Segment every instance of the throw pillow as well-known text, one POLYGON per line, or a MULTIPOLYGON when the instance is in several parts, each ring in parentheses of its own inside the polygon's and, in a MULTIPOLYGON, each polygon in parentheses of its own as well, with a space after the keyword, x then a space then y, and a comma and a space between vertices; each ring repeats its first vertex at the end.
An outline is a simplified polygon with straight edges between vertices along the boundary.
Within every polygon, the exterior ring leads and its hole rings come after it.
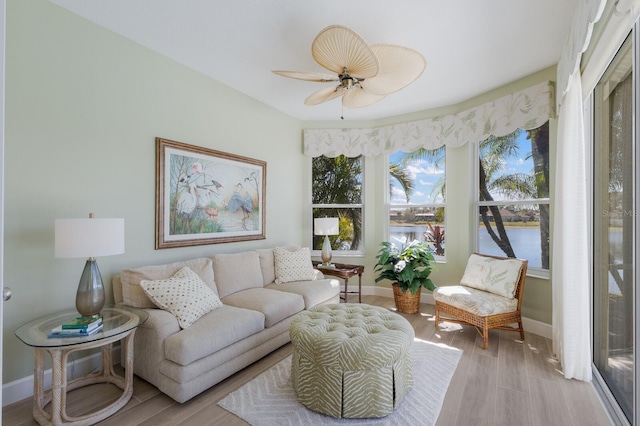
POLYGON ((212 265, 212 260, 208 258, 198 258, 190 260, 160 265, 148 266, 132 269, 123 269, 120 275, 124 304, 138 308, 156 308, 156 306, 144 292, 140 286, 141 280, 156 280, 165 279, 173 275, 182 268, 187 266, 194 272, 217 294, 217 290, 212 265))
POLYGON ((462 280, 461 278, 460 284, 496 294, 510 299, 514 298, 515 289, 520 276, 522 265, 522 261, 515 259, 498 259, 472 254, 469 259, 462 280))
POLYGON ((168 279, 156 280, 141 280, 140 286, 157 307, 168 311, 176 317, 182 330, 187 328, 202 316, 215 309, 224 306, 219 298, 210 287, 205 284, 195 272, 185 266, 168 279))
POLYGON ((312 265, 310 251, 308 247, 302 248, 295 251, 290 251, 280 247, 274 247, 275 274, 275 283, 279 284, 294 281, 298 281, 313 280, 316 276, 312 265))

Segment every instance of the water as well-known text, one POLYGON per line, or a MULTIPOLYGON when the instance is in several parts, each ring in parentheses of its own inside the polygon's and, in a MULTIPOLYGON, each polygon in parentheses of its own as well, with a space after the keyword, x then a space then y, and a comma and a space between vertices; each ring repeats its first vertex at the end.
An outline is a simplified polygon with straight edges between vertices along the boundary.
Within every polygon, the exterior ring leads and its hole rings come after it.
MULTIPOLYGON (((529 268, 534 268, 541 269, 542 265, 541 259, 540 238, 540 230, 536 227, 526 228, 508 227, 507 232, 513 249, 517 257, 529 260, 529 268)), ((412 241, 413 239, 424 240, 424 233, 428 227, 425 226, 392 226, 390 229, 392 243, 394 237, 399 239, 406 235, 407 241, 412 241)), ((504 252, 495 244, 487 232, 485 228, 479 228, 479 242, 478 251, 484 254, 489 254, 499 256, 505 256, 504 252)), ((622 233, 621 229, 611 228, 609 234, 609 243, 614 263, 618 264, 622 263, 622 233)), ((610 273, 609 275, 609 292, 613 294, 622 294, 610 273)), ((622 275, 624 271, 620 270, 618 274, 622 275)))
MULTIPOLYGON (((538 227, 516 228, 508 227, 507 231, 512 247, 517 257, 529 260, 529 268, 542 268, 542 261, 540 245, 540 231, 538 227)), ((427 229, 427 226, 392 226, 390 230, 392 242, 394 237, 399 239, 406 235, 407 241, 412 241, 413 239, 424 240, 424 234, 427 229)), ((484 254, 489 254, 499 256, 505 256, 504 252, 495 244, 484 228, 479 228, 479 242, 478 251, 484 254)))

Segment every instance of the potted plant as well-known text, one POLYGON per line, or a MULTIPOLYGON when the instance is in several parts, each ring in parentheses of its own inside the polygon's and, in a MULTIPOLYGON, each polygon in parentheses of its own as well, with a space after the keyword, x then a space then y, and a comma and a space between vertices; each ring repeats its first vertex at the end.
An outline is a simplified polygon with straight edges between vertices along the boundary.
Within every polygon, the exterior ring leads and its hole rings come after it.
POLYGON ((382 247, 376 256, 377 262, 374 271, 378 273, 376 282, 386 279, 393 281, 394 298, 398 312, 409 313, 415 313, 419 312, 420 294, 422 286, 432 291, 436 287, 429 277, 435 265, 435 260, 430 243, 415 240, 407 244, 405 238, 401 241, 402 245, 400 249, 391 242, 381 242, 382 247))

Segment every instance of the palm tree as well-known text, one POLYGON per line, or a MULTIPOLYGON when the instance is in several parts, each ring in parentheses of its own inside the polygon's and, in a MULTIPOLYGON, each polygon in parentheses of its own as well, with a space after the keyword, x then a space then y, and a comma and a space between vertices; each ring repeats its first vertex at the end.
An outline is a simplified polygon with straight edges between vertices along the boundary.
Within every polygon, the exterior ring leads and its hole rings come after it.
MULTIPOLYGON (((333 158, 323 156, 312 159, 312 200, 314 204, 339 205, 345 205, 362 204, 362 157, 349 158, 343 155, 333 158)), ((362 235, 362 220, 361 209, 355 208, 323 208, 314 209, 313 216, 330 215, 339 217, 342 223, 345 218, 352 226, 352 232, 349 239, 352 250, 358 250, 362 235)), ((344 233, 337 237, 330 237, 332 248, 339 249, 333 246, 341 243, 344 233)), ((344 231, 344 226, 340 226, 340 231, 344 231)), ((323 242, 319 238, 320 246, 323 242)))
MULTIPOLYGON (((510 199, 522 199, 549 198, 549 131, 548 122, 538 128, 526 132, 526 138, 531 141, 531 151, 526 158, 532 158, 534 165, 534 175, 517 173, 501 175, 505 158, 519 156, 518 140, 523 134, 524 130, 518 129, 514 133, 500 137, 491 136, 480 143, 479 174, 479 201, 495 201, 491 192, 498 192, 510 199)), ((489 235, 498 247, 509 257, 516 257, 509 240, 499 208, 495 206, 480 206, 481 219, 489 235), (490 219, 489 211, 493 217, 493 223, 490 219)), ((394 174, 406 173, 406 167, 416 160, 427 159, 437 166, 444 162, 445 147, 432 150, 423 148, 404 154, 398 163, 390 165, 390 174, 404 187, 403 183, 394 174)), ((549 269, 549 205, 543 204, 539 206, 541 240, 542 268, 549 269)), ((444 197, 446 192, 444 176, 434 189, 444 197)), ((408 203, 410 193, 405 190, 408 203)))
MULTIPOLYGON (((406 196, 407 203, 410 203, 410 197, 414 189, 413 181, 411 180, 409 171, 407 169, 408 165, 418 160, 428 160, 436 167, 441 167, 445 160, 445 146, 439 148, 433 149, 420 148, 414 151, 403 154, 399 162, 390 164, 389 169, 390 176, 401 186, 406 196)), ((443 175, 440 179, 437 185, 434 186, 434 192, 439 192, 444 199, 446 186, 445 183, 445 176, 443 175)), ((394 180, 390 179, 390 195, 392 191, 394 180)))
MULTIPOLYGON (((547 122, 539 128, 527 131, 519 129, 512 133, 501 137, 491 136, 480 143, 479 174, 479 201, 494 201, 491 191, 499 192, 511 199, 549 198, 549 158, 548 139, 549 131, 547 122), (533 158, 534 168, 534 175, 517 173, 499 176, 505 158, 518 156, 519 147, 517 141, 526 131, 526 138, 531 141, 532 149, 527 158, 533 158)), ((506 232, 499 208, 495 205, 479 207, 482 221, 489 235, 499 248, 509 257, 516 257, 506 232), (494 220, 493 225, 488 214, 490 210, 494 220)), ((540 205, 540 220, 542 268, 548 269, 549 261, 549 205, 540 205)))
POLYGON ((413 193, 414 188, 414 184, 411 178, 409 171, 403 166, 399 163, 390 163, 389 168, 389 173, 392 178, 389 183, 390 197, 392 193, 394 181, 400 184, 405 195, 407 203, 409 203, 411 194, 413 193))

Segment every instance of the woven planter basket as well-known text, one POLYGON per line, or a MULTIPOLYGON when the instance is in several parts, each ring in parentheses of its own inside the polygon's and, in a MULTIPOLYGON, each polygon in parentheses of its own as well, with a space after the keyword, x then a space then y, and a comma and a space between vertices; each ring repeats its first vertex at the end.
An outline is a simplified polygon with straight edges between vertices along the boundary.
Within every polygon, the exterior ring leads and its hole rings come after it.
POLYGON ((397 284, 392 284, 395 303, 398 312, 409 314, 414 314, 419 312, 420 302, 421 288, 420 286, 414 296, 408 289, 404 294, 397 284))

